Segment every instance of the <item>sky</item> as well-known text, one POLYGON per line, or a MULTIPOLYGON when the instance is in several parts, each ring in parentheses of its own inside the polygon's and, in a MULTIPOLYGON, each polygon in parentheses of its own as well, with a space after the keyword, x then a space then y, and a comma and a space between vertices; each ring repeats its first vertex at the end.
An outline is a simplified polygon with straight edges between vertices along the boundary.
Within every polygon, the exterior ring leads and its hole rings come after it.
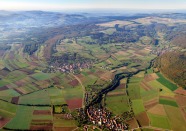
POLYGON ((173 9, 186 10, 186 0, 0 0, 0 10, 65 10, 84 9, 173 9))

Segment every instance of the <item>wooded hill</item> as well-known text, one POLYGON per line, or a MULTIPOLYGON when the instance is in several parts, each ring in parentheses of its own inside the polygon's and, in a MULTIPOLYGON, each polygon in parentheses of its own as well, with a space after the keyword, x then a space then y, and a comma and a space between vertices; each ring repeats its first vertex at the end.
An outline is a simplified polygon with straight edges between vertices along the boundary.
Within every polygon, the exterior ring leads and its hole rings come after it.
POLYGON ((171 51, 173 52, 168 52, 160 56, 155 60, 154 67, 157 68, 166 76, 177 84, 186 89, 186 50, 185 52, 173 51, 175 52, 171 51))

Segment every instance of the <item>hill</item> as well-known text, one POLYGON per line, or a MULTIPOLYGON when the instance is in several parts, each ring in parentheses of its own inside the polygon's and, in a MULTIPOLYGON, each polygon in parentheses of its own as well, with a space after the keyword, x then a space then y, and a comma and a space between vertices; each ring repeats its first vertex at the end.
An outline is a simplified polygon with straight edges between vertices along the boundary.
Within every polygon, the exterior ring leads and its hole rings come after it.
POLYGON ((162 73, 170 79, 174 81, 176 83, 186 89, 186 52, 172 51, 173 52, 168 52, 160 56, 155 60, 154 67, 158 68, 162 73))

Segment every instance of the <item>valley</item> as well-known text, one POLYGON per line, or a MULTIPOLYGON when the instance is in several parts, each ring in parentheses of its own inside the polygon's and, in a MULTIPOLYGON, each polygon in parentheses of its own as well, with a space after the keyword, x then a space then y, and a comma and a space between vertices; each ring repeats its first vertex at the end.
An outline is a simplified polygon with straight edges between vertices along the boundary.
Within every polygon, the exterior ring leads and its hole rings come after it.
MULTIPOLYGON (((15 27, 14 25, 15 30, 25 30, 20 34, 13 31, 10 34, 6 32, 11 24, 7 27, 0 25, 1 31, 0 52, 0 130, 63 130, 67 131, 76 130, 114 130, 159 131, 163 130, 186 131, 186 116, 185 65, 185 35, 186 23, 185 14, 149 14, 126 16, 97 16, 96 18, 88 14, 74 14, 64 15, 59 13, 41 12, 26 12, 27 15, 33 14, 36 18, 44 17, 38 20, 38 24, 30 22, 30 28, 27 24, 27 18, 22 18, 23 24, 18 19, 15 27), (47 20, 54 19, 54 22, 49 21, 42 27, 43 19, 47 20)), ((7 18, 3 21, 12 21, 7 18)))

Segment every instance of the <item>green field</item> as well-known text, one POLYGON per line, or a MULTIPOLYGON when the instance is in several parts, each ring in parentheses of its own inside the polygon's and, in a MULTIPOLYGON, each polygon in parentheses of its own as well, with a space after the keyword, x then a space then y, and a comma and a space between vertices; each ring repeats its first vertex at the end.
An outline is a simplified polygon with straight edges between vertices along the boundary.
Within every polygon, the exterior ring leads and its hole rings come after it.
POLYGON ((186 122, 184 118, 183 117, 182 113, 181 113, 179 108, 171 106, 165 105, 164 107, 170 122, 170 124, 173 130, 176 131, 184 131, 186 130, 186 126, 185 122, 186 122))
POLYGON ((55 122, 54 126, 57 127, 76 127, 76 121, 74 120, 70 120, 58 119, 54 119, 54 124, 55 122))
POLYGON ((31 118, 32 120, 33 107, 19 106, 17 110, 16 115, 5 127, 11 129, 23 129, 21 130, 25 129, 29 129, 30 128, 31 118))
POLYGON ((147 69, 147 74, 152 74, 153 72, 154 71, 150 68, 151 69, 147 69))
POLYGON ((67 103, 65 101, 65 96, 64 98, 65 94, 65 91, 61 90, 57 88, 54 87, 52 88, 47 89, 48 94, 50 98, 52 104, 55 105, 59 105, 67 103))
POLYGON ((89 85, 93 85, 98 79, 99 78, 93 75, 88 75, 86 76, 85 74, 85 76, 82 80, 84 86, 87 87, 89 85))
POLYGON ((9 103, 7 102, 1 101, 0 99, 0 116, 11 118, 14 116, 15 116, 17 108, 17 106, 9 103))
POLYGON ((15 59, 14 64, 20 68, 24 68, 29 66, 27 65, 29 64, 21 62, 17 60, 16 61, 15 59))
POLYGON ((25 95, 20 97, 19 102, 19 104, 23 104, 38 105, 50 105, 51 103, 50 98, 47 91, 45 90, 40 90, 42 91, 38 91, 30 94, 25 95))
POLYGON ((129 96, 132 100, 139 99, 141 98, 140 91, 140 87, 138 83, 129 83, 128 86, 127 91, 128 89, 129 96))
POLYGON ((156 115, 148 113, 148 115, 150 119, 151 126, 157 127, 165 129, 171 129, 171 128, 168 118, 164 116, 156 115))
POLYGON ((50 79, 53 75, 54 74, 44 73, 37 73, 33 75, 32 76, 32 77, 38 80, 45 80, 50 79))
POLYGON ((76 98, 83 98, 83 91, 81 86, 77 86, 79 87, 73 87, 75 88, 69 87, 68 87, 63 90, 65 94, 64 95, 66 100, 76 98))
POLYGON ((148 101, 155 98, 158 98, 159 94, 158 90, 154 90, 154 89, 147 91, 143 88, 140 88, 140 93, 143 100, 144 101, 148 101))
POLYGON ((177 89, 178 87, 174 84, 168 80, 160 73, 155 73, 160 77, 156 80, 159 82, 163 85, 167 87, 168 88, 173 91, 177 89))
POLYGON ((140 99, 136 99, 138 100, 132 100, 132 104, 133 110, 136 116, 137 115, 141 113, 141 112, 145 111, 144 104, 143 106, 143 101, 140 99))
POLYGON ((27 76, 26 73, 23 72, 18 70, 16 70, 11 72, 7 75, 6 80, 10 82, 15 82, 24 78, 27 76))
POLYGON ((61 113, 62 111, 62 107, 60 106, 56 106, 55 105, 54 110, 56 113, 61 113))
POLYGON ((0 96, 7 96, 11 97, 20 96, 20 94, 13 89, 10 89, 6 90, 0 91, 0 96))
POLYGON ((130 107, 128 101, 128 97, 125 95, 118 95, 114 96, 110 96, 106 97, 106 107, 110 110, 115 114, 117 115, 121 115, 121 114, 130 110, 130 107))
POLYGON ((154 131, 154 129, 143 128, 142 131, 154 131))
POLYGON ((171 100, 160 98, 159 101, 160 104, 169 105, 171 106, 178 107, 178 104, 175 102, 177 101, 171 100))
POLYGON ((34 110, 51 110, 51 107, 39 106, 34 106, 34 110))
POLYGON ((161 88, 160 95, 167 96, 174 96, 174 94, 170 89, 163 85, 159 82, 157 80, 153 80, 153 81, 148 82, 149 85, 156 89, 159 89, 160 90, 161 88))
POLYGON ((0 87, 2 87, 8 84, 10 83, 5 80, 0 80, 0 87))

